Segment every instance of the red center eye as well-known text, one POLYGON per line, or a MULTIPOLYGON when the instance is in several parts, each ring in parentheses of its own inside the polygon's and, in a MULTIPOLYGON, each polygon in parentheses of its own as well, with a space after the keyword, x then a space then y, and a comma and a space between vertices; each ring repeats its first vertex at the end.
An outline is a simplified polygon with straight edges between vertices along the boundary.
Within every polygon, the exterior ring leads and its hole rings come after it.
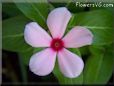
POLYGON ((52 40, 51 43, 51 48, 56 51, 57 51, 61 50, 64 46, 64 44, 62 40, 57 38, 56 38, 52 40))

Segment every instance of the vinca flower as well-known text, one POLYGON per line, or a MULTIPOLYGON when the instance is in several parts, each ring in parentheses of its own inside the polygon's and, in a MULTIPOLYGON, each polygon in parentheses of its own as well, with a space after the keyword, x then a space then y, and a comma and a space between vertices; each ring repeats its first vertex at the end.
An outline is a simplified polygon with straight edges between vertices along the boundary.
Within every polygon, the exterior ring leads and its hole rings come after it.
POLYGON ((25 27, 24 36, 26 42, 33 47, 37 48, 40 47, 44 48, 45 49, 41 51, 36 53, 30 58, 29 67, 32 72, 37 75, 41 76, 45 76, 49 74, 53 71, 55 64, 56 59, 57 59, 60 70, 64 76, 68 77, 69 78, 74 78, 79 76, 82 72, 84 67, 84 63, 81 57, 73 53, 66 48, 79 48, 87 45, 91 45, 92 43, 93 36, 91 32, 87 29, 84 27, 79 26, 75 26, 64 36, 65 31, 69 21, 72 15, 71 14, 65 7, 61 7, 53 10, 49 13, 47 20, 47 25, 51 34, 51 36, 41 27, 35 22, 28 23, 25 27))

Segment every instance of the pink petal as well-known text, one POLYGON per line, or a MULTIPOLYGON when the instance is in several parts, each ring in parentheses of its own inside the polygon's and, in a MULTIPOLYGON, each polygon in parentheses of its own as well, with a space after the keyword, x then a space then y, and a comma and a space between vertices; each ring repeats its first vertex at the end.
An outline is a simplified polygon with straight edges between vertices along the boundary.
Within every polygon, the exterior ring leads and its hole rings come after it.
POLYGON ((84 66, 83 60, 78 56, 76 55, 64 48, 63 50, 58 53, 58 58, 59 66, 61 71, 65 76, 70 78, 74 78, 79 76, 83 70, 84 66))
POLYGON ((75 27, 63 38, 64 44, 66 48, 75 48, 82 47, 83 46, 92 44, 93 35, 92 34, 89 30, 83 27, 79 26, 75 27))
POLYGON ((25 28, 24 35, 25 41, 29 44, 34 47, 49 47, 50 46, 50 42, 52 39, 45 30, 40 27, 36 22, 32 22, 28 24, 27 24, 25 28))
POLYGON ((30 60, 29 66, 31 71, 35 74, 40 76, 44 76, 50 74, 53 70, 55 64, 56 56, 56 51, 55 53, 52 49, 48 48, 44 50, 33 55, 30 60))
POLYGON ((71 13, 66 9, 68 8, 62 7, 58 8, 57 8, 52 11, 51 12, 48 17, 47 22, 48 27, 54 39, 55 38, 61 38, 63 36, 66 29, 68 23, 71 17, 71 13))

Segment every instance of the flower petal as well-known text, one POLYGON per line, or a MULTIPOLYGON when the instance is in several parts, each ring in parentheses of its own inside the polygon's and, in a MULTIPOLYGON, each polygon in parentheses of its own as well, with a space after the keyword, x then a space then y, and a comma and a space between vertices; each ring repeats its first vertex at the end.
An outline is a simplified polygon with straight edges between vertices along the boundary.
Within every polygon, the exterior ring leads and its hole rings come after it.
POLYGON ((87 29, 83 27, 79 26, 78 26, 76 27, 75 27, 63 38, 64 44, 66 48, 76 48, 81 47, 86 45, 90 45, 92 42, 93 36, 91 32, 87 29))
POLYGON ((48 48, 40 52, 33 55, 30 60, 29 66, 31 71, 37 75, 42 76, 43 76, 47 75, 51 73, 54 67, 56 58, 56 51, 55 53, 52 49, 48 48))
POLYGON ((58 58, 59 66, 61 71, 65 76, 70 78, 74 78, 79 76, 83 70, 84 66, 83 60, 78 56, 76 55, 64 48, 64 49, 59 52, 58 54, 58 58))
POLYGON ((68 8, 62 7, 58 8, 57 8, 52 11, 51 12, 48 17, 47 22, 48 27, 54 39, 55 38, 61 38, 63 36, 66 29, 68 23, 71 17, 71 13, 66 9, 68 8))
POLYGON ((24 35, 25 41, 29 44, 34 47, 49 47, 50 46, 50 42, 52 39, 45 30, 40 27, 36 22, 32 22, 28 24, 27 24, 25 28, 24 35))

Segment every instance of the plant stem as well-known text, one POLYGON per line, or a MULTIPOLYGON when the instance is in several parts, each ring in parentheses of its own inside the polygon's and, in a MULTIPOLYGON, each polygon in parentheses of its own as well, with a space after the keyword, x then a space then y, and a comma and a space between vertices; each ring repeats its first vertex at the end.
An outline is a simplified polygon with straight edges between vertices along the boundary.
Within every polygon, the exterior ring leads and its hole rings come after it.
POLYGON ((25 66, 21 55, 19 55, 19 62, 21 71, 22 77, 22 79, 23 83, 27 83, 27 71, 25 66))

